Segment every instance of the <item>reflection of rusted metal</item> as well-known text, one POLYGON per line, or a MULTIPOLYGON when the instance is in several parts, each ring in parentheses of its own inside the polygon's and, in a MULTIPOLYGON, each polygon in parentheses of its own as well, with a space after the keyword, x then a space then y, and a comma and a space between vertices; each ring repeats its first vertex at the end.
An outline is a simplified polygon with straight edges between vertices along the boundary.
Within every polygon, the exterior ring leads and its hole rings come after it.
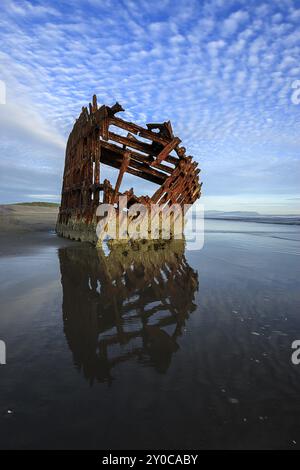
POLYGON ((195 294, 198 289, 198 275, 187 263, 184 253, 184 240, 171 240, 162 245, 160 241, 144 243, 139 242, 132 245, 114 245, 106 257, 101 249, 96 251, 93 247, 81 248, 77 246, 60 249, 59 254, 63 295, 63 309, 64 331, 75 363, 90 383, 96 380, 101 381, 112 381, 111 370, 119 364, 132 359, 139 359, 143 365, 148 364, 160 372, 166 372, 171 362, 173 354, 178 350, 178 340, 190 315, 196 308, 194 301, 195 294))
POLYGON ((185 148, 180 146, 181 140, 174 136, 170 121, 162 123, 147 124, 147 129, 135 124, 116 117, 116 113, 125 110, 117 103, 111 107, 105 106, 98 107, 95 94, 93 100, 88 109, 84 107, 71 132, 67 144, 61 203, 57 226, 57 233, 74 238, 80 238, 75 235, 76 229, 81 230, 75 225, 81 223, 81 228, 95 221, 95 211, 100 202, 116 203, 120 194, 127 195, 128 207, 135 203, 149 204, 154 203, 168 205, 175 204, 192 204, 200 197, 201 189, 198 176, 200 171, 191 156, 187 156, 185 148), (160 186, 152 196, 136 196, 132 187, 123 193, 119 192, 123 176, 125 172, 156 184, 160 186), (117 169, 119 173, 115 187, 106 179, 101 183, 101 163, 117 169), (120 130, 119 135, 112 128, 120 130), (128 135, 121 135, 126 131, 128 135))

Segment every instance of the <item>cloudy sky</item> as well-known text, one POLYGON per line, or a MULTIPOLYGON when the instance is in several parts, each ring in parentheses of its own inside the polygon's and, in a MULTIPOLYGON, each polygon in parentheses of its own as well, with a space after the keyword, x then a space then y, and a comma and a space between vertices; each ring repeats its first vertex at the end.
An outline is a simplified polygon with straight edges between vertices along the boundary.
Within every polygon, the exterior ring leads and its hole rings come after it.
MULTIPOLYGON (((206 209, 227 210, 256 210, 263 213, 300 213, 300 106, 292 102, 293 83, 300 78, 300 2, 295 0, 259 1, 203 0, 97 0, 57 1, 1 0, 0 27, 1 50, 0 55, 0 102, 4 102, 3 83, 6 87, 6 104, 0 104, 0 203, 36 200, 59 201, 66 139, 82 105, 87 105, 95 92, 99 102, 110 105, 118 100, 126 110, 122 117, 141 123, 171 120, 175 134, 180 136, 189 153, 199 161, 202 171, 204 201, 206 209)), ((139 190, 146 190, 143 183, 139 190)))

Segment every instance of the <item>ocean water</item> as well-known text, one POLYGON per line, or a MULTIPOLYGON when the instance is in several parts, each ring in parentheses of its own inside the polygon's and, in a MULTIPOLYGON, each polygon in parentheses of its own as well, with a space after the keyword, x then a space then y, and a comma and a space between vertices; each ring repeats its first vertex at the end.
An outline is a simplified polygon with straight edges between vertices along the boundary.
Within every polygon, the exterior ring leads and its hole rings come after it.
POLYGON ((0 339, 6 342, 6 364, 0 366, 0 448, 169 449, 239 449, 256 448, 273 449, 300 448, 300 366, 292 363, 292 342, 300 339, 300 226, 217 220, 206 220, 205 225, 205 241, 202 250, 187 251, 183 243, 178 242, 164 248, 144 245, 138 250, 116 248, 107 253, 79 243, 59 240, 52 234, 41 234, 42 242, 22 249, 1 251, 0 264, 0 339))

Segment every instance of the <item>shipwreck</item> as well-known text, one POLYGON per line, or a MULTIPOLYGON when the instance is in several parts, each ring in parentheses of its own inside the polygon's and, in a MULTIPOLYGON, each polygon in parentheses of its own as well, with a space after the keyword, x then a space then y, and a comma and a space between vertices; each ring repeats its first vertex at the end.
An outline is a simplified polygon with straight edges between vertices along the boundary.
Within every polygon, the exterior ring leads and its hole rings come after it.
POLYGON ((74 125, 67 142, 61 201, 56 228, 57 234, 72 239, 97 243, 96 227, 98 218, 96 212, 99 203, 112 204, 118 209, 119 196, 126 196, 127 208, 138 202, 146 206, 153 204, 168 206, 174 204, 182 206, 194 203, 201 195, 198 163, 190 156, 186 154, 186 150, 178 137, 174 136, 170 121, 148 124, 144 127, 117 117, 117 113, 125 110, 117 103, 110 107, 105 105, 98 107, 96 94, 88 107, 84 107, 74 125), (158 185, 157 189, 152 196, 146 195, 137 196, 132 187, 120 193, 123 176, 126 173, 158 185), (101 179, 102 164, 119 170, 114 186, 107 178, 101 179))

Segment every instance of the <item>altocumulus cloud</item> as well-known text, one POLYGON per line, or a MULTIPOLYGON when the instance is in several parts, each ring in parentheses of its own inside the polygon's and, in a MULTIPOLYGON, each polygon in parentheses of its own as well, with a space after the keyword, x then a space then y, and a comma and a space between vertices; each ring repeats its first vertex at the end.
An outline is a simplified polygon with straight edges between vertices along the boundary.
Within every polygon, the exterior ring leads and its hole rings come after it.
POLYGON ((291 103, 291 83, 300 77, 300 36, 298 28, 300 17, 299 1, 285 0, 280 1, 182 0, 161 0, 155 3, 144 0, 99 0, 56 1, 2 0, 1 30, 0 79, 5 81, 7 89, 7 105, 0 105, 1 147, 1 201, 59 198, 64 159, 64 145, 72 124, 82 105, 86 105, 95 91, 99 101, 108 104, 120 101, 126 110, 124 117, 141 123, 171 119, 176 133, 183 139, 184 144, 201 164, 204 183, 204 200, 209 208, 226 209, 226 200, 230 200, 231 208, 240 208, 239 201, 243 201, 243 207, 253 209, 254 200, 262 211, 297 211, 299 171, 299 108, 291 103))

